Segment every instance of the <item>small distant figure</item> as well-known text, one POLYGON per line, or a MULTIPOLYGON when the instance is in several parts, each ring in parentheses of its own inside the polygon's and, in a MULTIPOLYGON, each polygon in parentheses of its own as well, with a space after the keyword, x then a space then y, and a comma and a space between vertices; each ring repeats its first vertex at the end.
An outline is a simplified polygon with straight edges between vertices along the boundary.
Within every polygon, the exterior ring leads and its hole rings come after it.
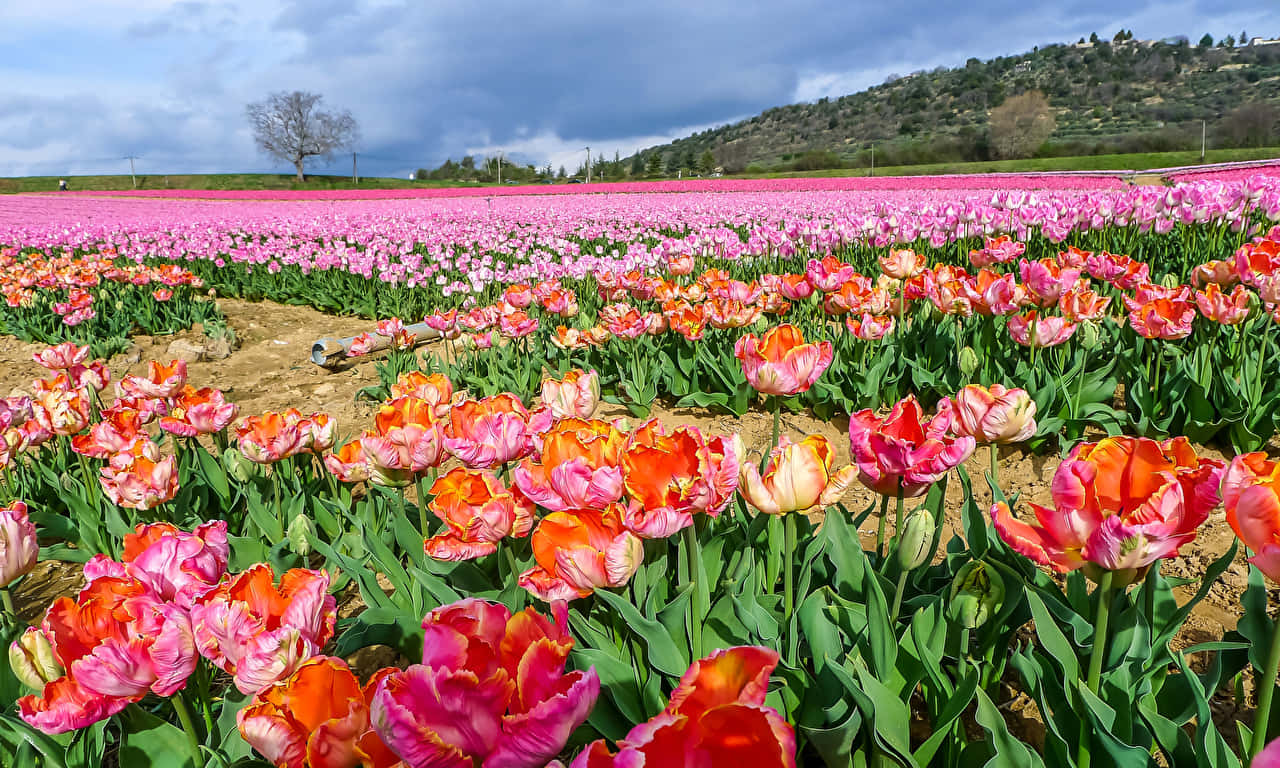
POLYGON ((69 190, 68 184, 65 179, 60 179, 58 183, 58 187, 59 191, 64 192, 69 190))

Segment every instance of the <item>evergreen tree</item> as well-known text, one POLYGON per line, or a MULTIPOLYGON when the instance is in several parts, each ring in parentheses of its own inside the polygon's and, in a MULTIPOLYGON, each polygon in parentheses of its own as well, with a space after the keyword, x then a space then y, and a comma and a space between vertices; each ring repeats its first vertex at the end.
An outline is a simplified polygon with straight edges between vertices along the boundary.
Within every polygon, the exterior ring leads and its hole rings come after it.
POLYGON ((699 160, 698 166, 698 170, 704 174, 708 174, 712 172, 716 165, 715 157, 710 148, 704 151, 699 160))
POLYGON ((1206 49, 1211 48, 1214 44, 1214 37, 1210 34, 1206 33, 1199 41, 1198 46, 1201 49, 1206 49))
POLYGON ((644 158, 641 153, 637 152, 632 157, 630 173, 634 178, 642 175, 645 173, 645 163, 644 158))
POLYGON ((645 174, 651 176, 658 176, 662 174, 663 166, 663 161, 661 153, 655 151, 650 153, 647 158, 645 166, 645 174))

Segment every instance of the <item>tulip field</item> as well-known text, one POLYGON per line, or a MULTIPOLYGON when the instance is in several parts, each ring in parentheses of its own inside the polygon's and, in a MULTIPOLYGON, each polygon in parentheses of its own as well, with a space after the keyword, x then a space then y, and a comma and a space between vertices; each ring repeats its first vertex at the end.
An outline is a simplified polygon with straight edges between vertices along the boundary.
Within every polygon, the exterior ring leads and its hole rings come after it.
POLYGON ((1272 611, 1280 564, 1280 177, 1240 173, 1158 187, 1088 176, 916 179, 862 186, 831 180, 675 184, 554 194, 304 195, 278 199, 60 195, 0 197, 0 327, 41 375, 0 402, 0 765, 76 768, 451 768, 1280 766, 1280 622, 1272 611), (357 327, 331 377, 362 375, 343 420, 302 395, 278 409, 246 408, 247 387, 216 367, 155 354, 127 360, 135 341, 228 327, 228 301, 319 312, 357 327), (1046 492, 1024 499, 1006 470, 1011 456, 1046 466, 1046 492), (1211 604, 1227 617, 1213 636, 1188 630, 1193 613, 1211 604), (38 590, 52 573, 71 576, 73 587, 38 590), (1207 541, 1213 524, 1235 535, 1207 541))

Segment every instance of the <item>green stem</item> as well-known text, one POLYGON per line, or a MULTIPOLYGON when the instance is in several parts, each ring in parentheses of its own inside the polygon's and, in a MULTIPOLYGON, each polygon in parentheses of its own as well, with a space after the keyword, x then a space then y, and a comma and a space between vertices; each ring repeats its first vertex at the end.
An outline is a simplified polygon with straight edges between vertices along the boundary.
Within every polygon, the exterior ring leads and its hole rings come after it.
POLYGON ((884 556, 884 546, 886 535, 886 524, 888 503, 889 497, 882 495, 878 522, 876 552, 878 561, 882 561, 884 556))
POLYGON ((902 481, 900 477, 897 482, 896 504, 895 525, 893 540, 897 540, 901 534, 903 526, 905 504, 902 486, 902 481))
POLYGON ((998 471, 998 460, 999 462, 998 446, 995 442, 989 445, 990 475, 992 484, 995 488, 999 488, 998 471))
MULTIPOLYGON (((1090 658, 1086 683, 1088 689, 1091 693, 1098 694, 1102 667, 1106 654, 1108 638, 1110 609, 1112 600, 1112 587, 1114 572, 1106 569, 1102 575, 1097 590, 1098 606, 1095 624, 1096 628, 1090 658)), ((1089 740, 1091 728, 1088 718, 1082 712, 1080 734, 1077 757, 1077 768, 1089 768, 1091 761, 1090 744, 1089 740)))
POLYGON ((773 422, 770 442, 764 453, 761 462, 760 471, 763 476, 770 456, 774 448, 778 445, 781 425, 781 402, 779 397, 775 395, 772 399, 773 422))
POLYGON ((686 549, 687 569, 687 583, 691 585, 690 620, 690 630, 692 646, 692 658, 702 659, 704 655, 703 647, 702 626, 705 620, 703 597, 706 593, 705 572, 702 566, 700 549, 695 526, 691 524, 682 530, 683 543, 686 549))
POLYGON ((198 768, 202 768, 206 763, 200 747, 200 741, 190 712, 185 701, 179 692, 170 698, 186 736, 194 765, 198 768))
POLYGON ((1277 672, 1280 667, 1280 621, 1278 619, 1272 633, 1272 640, 1266 666, 1258 696, 1258 701, 1255 713, 1253 737, 1249 752, 1250 762, 1266 745, 1270 719, 1270 713, 1277 680, 1277 672))
POLYGON ((787 628, 789 629, 794 607, 794 558, 797 537, 795 512, 784 515, 784 614, 787 628))
POLYGON ((101 493, 99 483, 88 462, 87 457, 82 454, 76 454, 78 459, 86 489, 95 512, 101 515, 101 493))
POLYGON ((425 539, 428 535, 428 522, 429 524, 427 501, 427 485, 420 476, 416 481, 418 508, 419 513, 420 531, 425 539))
MULTIPOLYGON (((891 612, 890 623, 891 628, 895 626, 899 616, 903 596, 910 571, 904 569, 900 574, 896 586, 894 600, 891 612)), ((897 634, 895 630, 894 634, 897 634)))
POLYGON ((16 611, 11 593, 8 588, 0 588, 0 601, 2 601, 3 607, 5 612, 12 616, 16 615, 16 611))

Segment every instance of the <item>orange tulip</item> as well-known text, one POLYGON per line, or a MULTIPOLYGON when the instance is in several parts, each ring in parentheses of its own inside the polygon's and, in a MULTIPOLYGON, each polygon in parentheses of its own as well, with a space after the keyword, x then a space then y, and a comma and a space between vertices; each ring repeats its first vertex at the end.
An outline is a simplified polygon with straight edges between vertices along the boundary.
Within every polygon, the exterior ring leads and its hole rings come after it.
POLYGON ((360 765, 370 768, 388 768, 398 763, 400 759, 386 747, 370 724, 370 703, 377 686, 392 669, 378 671, 363 688, 342 659, 318 655, 301 664, 291 676, 259 693, 236 717, 239 729, 246 741, 270 762, 280 768, 353 768, 360 765))
POLYGON ((622 472, 619 466, 620 455, 627 437, 614 426, 604 421, 567 418, 558 422, 542 436, 542 448, 539 462, 528 457, 515 467, 512 477, 522 493, 538 505, 553 511, 602 507, 619 499, 622 493, 622 472))
POLYGON ((435 559, 453 561, 474 559, 495 552, 499 541, 508 536, 523 537, 528 535, 534 523, 534 505, 516 489, 507 490, 491 472, 456 467, 435 481, 430 491, 434 497, 429 505, 430 510, 447 525, 447 530, 427 540, 424 545, 426 553, 435 559))
POLYGON ((735 347, 735 356, 740 360, 746 378, 757 391, 767 395, 788 396, 808 391, 834 359, 832 342, 805 343, 802 333, 793 325, 785 324, 768 330, 760 337, 748 333, 739 339, 735 347))
POLYGON ((1268 460, 1264 453, 1256 452, 1235 457, 1224 472, 1221 487, 1221 494, 1228 522, 1242 542, 1255 554, 1248 560, 1273 582, 1280 583, 1280 462, 1268 460))
POLYGON ((602 511, 586 510, 555 512, 543 518, 531 538, 536 566, 520 576, 519 583, 537 597, 548 602, 586 597, 598 588, 618 587, 626 584, 641 564, 643 553, 642 540, 623 527, 623 510, 620 504, 611 504, 602 511))
POLYGON ((632 502, 626 517, 627 528, 644 538, 665 538, 693 523, 693 513, 703 513, 715 518, 729 504, 737 487, 740 455, 737 445, 724 437, 706 438, 698 428, 690 426, 677 427, 668 434, 654 418, 633 433, 621 458, 625 489, 632 502))

